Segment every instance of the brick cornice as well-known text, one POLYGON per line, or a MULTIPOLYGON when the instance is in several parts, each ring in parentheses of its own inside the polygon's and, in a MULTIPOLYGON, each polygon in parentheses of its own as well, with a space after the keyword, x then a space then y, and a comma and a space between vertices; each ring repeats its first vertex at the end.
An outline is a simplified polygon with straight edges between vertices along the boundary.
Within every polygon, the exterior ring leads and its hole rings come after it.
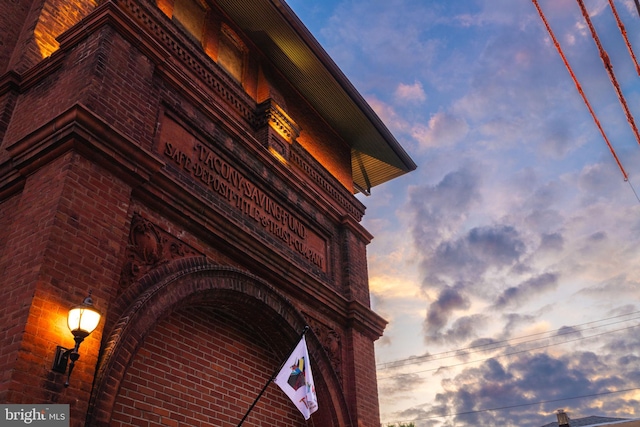
POLYGON ((11 70, 6 73, 0 77, 0 96, 6 93, 11 91, 15 91, 19 89, 21 79, 20 75, 16 72, 11 70))
POLYGON ((65 51, 75 46, 83 39, 105 25, 109 25, 116 29, 119 34, 126 38, 128 42, 142 52, 152 61, 158 65, 164 62, 172 55, 152 38, 148 32, 142 30, 126 13, 112 1, 107 1, 97 8, 83 20, 62 34, 57 39, 61 51, 65 51))
POLYGON ((106 25, 111 26, 130 43, 142 52, 157 65, 164 63, 172 55, 158 43, 113 2, 106 1, 85 18, 57 37, 59 48, 48 57, 39 62, 34 66, 22 73, 11 70, 0 77, 0 96, 11 89, 23 93, 49 75, 63 64, 66 53, 87 37, 106 25))
POLYGON ((357 235, 359 239, 367 244, 371 242, 374 236, 364 228, 360 222, 356 221, 353 217, 348 215, 344 215, 341 220, 342 226, 350 230, 357 235))
MULTIPOLYGON (((187 46, 184 39, 167 27, 159 12, 145 7, 135 0, 117 0, 111 3, 119 11, 118 15, 127 17, 122 21, 128 23, 127 27, 121 26, 116 28, 126 37, 137 41, 133 44, 144 52, 150 49, 163 52, 162 56, 157 54, 158 73, 168 82, 172 83, 175 89, 184 92, 191 98, 200 100, 207 104, 211 104, 212 95, 216 95, 237 114, 236 120, 243 122, 238 124, 238 129, 243 131, 247 123, 252 130, 256 125, 256 103, 246 92, 215 63, 208 58, 204 52, 195 51, 187 46)), ((216 110, 220 109, 210 106, 216 110)))
POLYGON ((381 337, 388 322, 369 308, 357 301, 351 301, 348 306, 348 319, 349 325, 369 338, 374 341, 381 337))
POLYGON ((130 139, 123 135, 81 104, 77 104, 18 141, 8 144, 7 149, 10 156, 10 166, 15 177, 23 177, 68 151, 72 149, 100 164, 114 166, 134 183, 147 182, 151 175, 160 169, 164 163, 130 139))

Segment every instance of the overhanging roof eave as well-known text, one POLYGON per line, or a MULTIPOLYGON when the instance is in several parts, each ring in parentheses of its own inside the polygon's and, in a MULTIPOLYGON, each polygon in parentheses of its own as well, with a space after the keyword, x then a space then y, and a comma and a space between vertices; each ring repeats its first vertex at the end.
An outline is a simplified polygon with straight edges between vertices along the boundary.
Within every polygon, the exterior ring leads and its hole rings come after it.
POLYGON ((217 0, 218 4, 236 21, 257 46, 265 51, 274 65, 309 102, 350 146, 352 150, 366 154, 371 160, 366 164, 380 163, 375 166, 378 172, 373 172, 378 178, 375 185, 384 182, 383 176, 393 177, 416 169, 416 165, 370 106, 287 4, 282 0, 264 0, 260 2, 253 0, 217 0), (393 170, 380 173, 380 166, 389 165, 393 170))

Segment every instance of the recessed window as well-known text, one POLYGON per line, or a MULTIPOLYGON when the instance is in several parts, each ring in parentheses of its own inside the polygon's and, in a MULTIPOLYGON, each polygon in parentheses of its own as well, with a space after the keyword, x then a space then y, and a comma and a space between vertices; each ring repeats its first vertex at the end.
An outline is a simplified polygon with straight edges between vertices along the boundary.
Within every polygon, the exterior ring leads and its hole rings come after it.
POLYGON ((242 77, 244 66, 246 48, 240 39, 234 31, 230 29, 227 25, 223 24, 221 30, 221 34, 219 44, 218 62, 223 67, 238 81, 242 81, 242 77))
POLYGON ((204 30, 205 19, 207 11, 204 5, 197 0, 175 0, 173 12, 173 18, 196 39, 200 42, 202 41, 204 30))

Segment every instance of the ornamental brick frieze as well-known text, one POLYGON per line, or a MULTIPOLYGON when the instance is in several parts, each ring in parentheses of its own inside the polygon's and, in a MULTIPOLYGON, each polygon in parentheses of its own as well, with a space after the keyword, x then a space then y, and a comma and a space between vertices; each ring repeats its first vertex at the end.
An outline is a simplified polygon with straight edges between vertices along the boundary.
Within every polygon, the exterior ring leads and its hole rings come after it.
POLYGON ((298 144, 292 144, 289 159, 293 165, 294 164, 314 182, 328 194, 352 217, 360 223, 364 215, 364 206, 335 181, 326 171, 316 165, 311 156, 298 144))
POLYGON ((126 252, 126 261, 121 274, 120 287, 126 288, 152 269, 170 261, 182 258, 199 256, 203 255, 137 213, 135 213, 132 220, 126 252))
POLYGON ((309 324, 318 339, 329 357, 332 366, 337 375, 340 382, 342 382, 342 339, 340 334, 335 330, 323 324, 313 320, 309 320, 309 324))
POLYGON ((192 72, 215 93, 252 125, 256 124, 255 102, 224 72, 208 59, 204 53, 200 54, 185 47, 189 44, 178 38, 177 34, 164 26, 161 20, 152 15, 152 10, 145 10, 138 0, 118 0, 118 4, 124 7, 139 25, 143 26, 146 31, 154 36, 155 40, 162 42, 164 48, 171 52, 173 57, 179 59, 182 65, 188 68, 192 72))

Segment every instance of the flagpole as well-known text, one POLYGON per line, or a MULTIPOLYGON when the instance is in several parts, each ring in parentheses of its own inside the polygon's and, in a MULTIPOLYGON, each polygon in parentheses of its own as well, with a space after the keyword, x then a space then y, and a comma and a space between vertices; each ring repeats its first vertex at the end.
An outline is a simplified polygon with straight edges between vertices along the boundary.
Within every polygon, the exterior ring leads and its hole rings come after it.
POLYGON ((287 355, 281 365, 277 368, 269 379, 265 384, 260 392, 243 417, 239 423, 237 427, 241 427, 244 422, 257 403, 264 393, 269 385, 275 378, 278 374, 287 360, 289 356, 295 349, 298 344, 308 331, 310 326, 306 325, 303 330, 298 339, 291 349, 291 351, 287 353, 287 355))

